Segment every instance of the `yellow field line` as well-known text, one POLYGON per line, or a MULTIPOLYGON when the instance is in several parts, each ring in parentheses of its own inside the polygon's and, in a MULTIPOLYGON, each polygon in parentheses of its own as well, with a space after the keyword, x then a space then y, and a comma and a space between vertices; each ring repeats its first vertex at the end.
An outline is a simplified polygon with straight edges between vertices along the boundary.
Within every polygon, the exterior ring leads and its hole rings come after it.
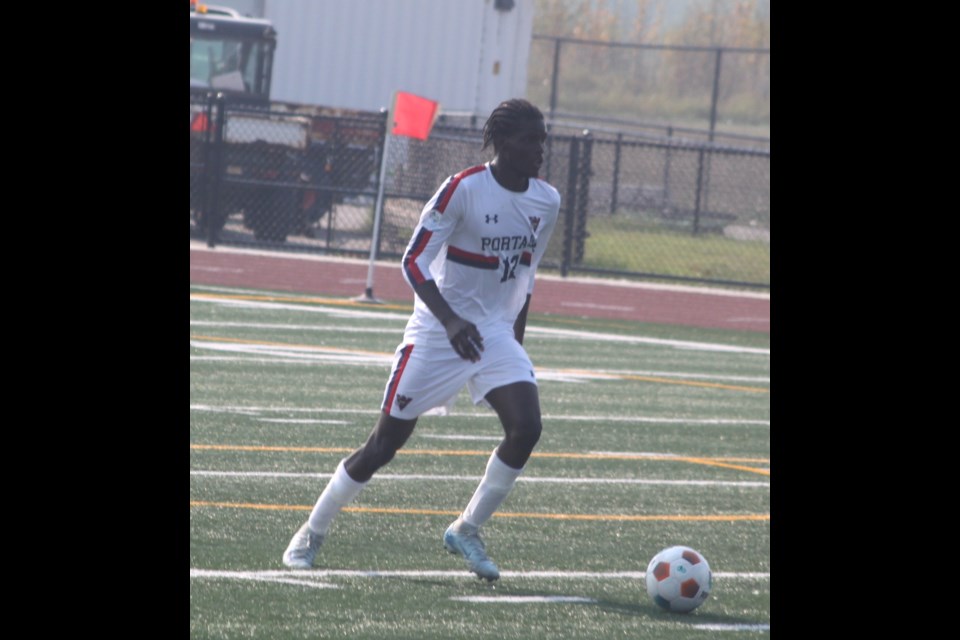
POLYGON ((334 347, 312 345, 292 344, 270 341, 253 340, 244 338, 233 338, 198 335, 191 335, 190 340, 204 340, 216 342, 237 343, 264 346, 304 349, 324 352, 370 355, 381 357, 391 357, 395 354, 391 352, 375 352, 356 349, 349 349, 334 347))
MULTIPOLYGON (((725 462, 726 458, 706 458, 675 456, 657 456, 630 454, 553 453, 535 452, 530 457, 543 458, 588 459, 677 461, 739 470, 769 476, 770 470, 730 464, 725 462)), ((191 449, 203 450, 284 452, 341 453, 349 453, 354 450, 350 448, 322 447, 294 447, 282 446, 190 444, 191 449)), ((489 457, 490 451, 464 450, 401 449, 396 454, 401 455, 460 456, 480 456, 489 457)), ((748 459, 738 458, 734 460, 749 462, 769 463, 769 459, 748 459)))
MULTIPOLYGON (((769 389, 717 383, 703 382, 629 374, 613 374, 577 369, 555 369, 560 373, 584 375, 613 380, 630 380, 699 387, 706 388, 714 388, 761 393, 769 393, 769 389)), ((246 339, 199 335, 192 335, 191 339, 198 340, 288 348, 305 349, 326 352, 369 355, 392 357, 394 353, 372 352, 362 350, 276 342, 246 339)))
POLYGON ((412 305, 402 305, 382 303, 369 303, 353 300, 326 298, 262 295, 240 294, 220 294, 190 293, 190 299, 225 299, 248 300, 275 302, 286 302, 309 303, 342 306, 398 310, 410 310, 412 305))
MULTIPOLYGON (((770 521, 770 514, 691 515, 634 515, 612 514, 571 514, 521 513, 502 512, 504 513, 494 513, 493 517, 594 521, 663 521, 710 522, 770 521)), ((431 515, 455 517, 460 516, 460 511, 414 509, 357 507, 344 507, 344 512, 402 515, 431 515)), ((280 505, 202 501, 190 501, 190 507, 240 508, 245 509, 310 511, 314 507, 301 505, 280 505)))
POLYGON ((566 373, 586 375, 611 379, 643 381, 672 384, 711 388, 718 388, 751 392, 765 393, 769 393, 769 389, 725 384, 682 380, 667 378, 629 374, 612 374, 596 372, 588 370, 568 369, 558 369, 559 372, 566 373))

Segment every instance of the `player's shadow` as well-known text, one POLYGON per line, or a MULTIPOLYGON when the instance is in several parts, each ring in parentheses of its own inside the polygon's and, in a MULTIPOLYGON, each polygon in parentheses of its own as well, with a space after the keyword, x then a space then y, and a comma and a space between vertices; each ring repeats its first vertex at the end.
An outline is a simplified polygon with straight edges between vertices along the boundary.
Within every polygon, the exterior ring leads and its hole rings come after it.
MULTIPOLYGON (((606 612, 618 615, 703 624, 746 625, 756 624, 756 620, 723 614, 711 614, 701 609, 685 614, 665 611, 651 602, 641 601, 621 601, 598 599, 594 602, 571 603, 587 607, 597 607, 606 612)), ((548 589, 535 589, 517 588, 514 584, 504 585, 499 581, 491 583, 481 579, 464 577, 464 581, 476 588, 480 592, 505 596, 564 597, 572 594, 554 592, 548 589)), ((397 577, 391 579, 400 582, 407 582, 438 587, 449 587, 451 583, 447 580, 424 578, 397 577)))
MULTIPOLYGON (((405 577, 394 577, 385 579, 401 582, 440 587, 448 587, 452 584, 449 579, 428 578, 405 577)), ((463 581, 479 589, 484 592, 495 592, 499 594, 502 586, 498 581, 493 582, 489 582, 481 578, 464 576, 463 581)))
POLYGON ((678 622, 694 622, 698 624, 747 625, 755 625, 757 620, 723 614, 712 614, 699 609, 689 613, 670 612, 660 608, 651 602, 619 602, 608 600, 599 600, 592 605, 600 608, 607 612, 625 616, 653 618, 678 622))

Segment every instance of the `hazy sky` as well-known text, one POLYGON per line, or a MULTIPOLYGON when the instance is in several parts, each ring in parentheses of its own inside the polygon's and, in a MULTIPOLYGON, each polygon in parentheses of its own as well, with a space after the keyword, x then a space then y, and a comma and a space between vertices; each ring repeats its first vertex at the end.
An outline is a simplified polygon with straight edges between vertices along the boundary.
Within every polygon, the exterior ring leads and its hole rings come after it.
MULTIPOLYGON (((664 4, 666 22, 670 25, 675 24, 680 21, 689 7, 699 4, 710 7, 715 6, 718 10, 730 8, 737 0, 667 0, 664 4)), ((207 4, 227 6, 236 9, 242 13, 257 16, 261 15, 264 0, 215 0, 207 4)), ((758 6, 765 11, 769 11, 770 0, 756 0, 758 6)), ((630 13, 630 8, 633 4, 628 0, 624 0, 622 5, 626 11, 630 13)))

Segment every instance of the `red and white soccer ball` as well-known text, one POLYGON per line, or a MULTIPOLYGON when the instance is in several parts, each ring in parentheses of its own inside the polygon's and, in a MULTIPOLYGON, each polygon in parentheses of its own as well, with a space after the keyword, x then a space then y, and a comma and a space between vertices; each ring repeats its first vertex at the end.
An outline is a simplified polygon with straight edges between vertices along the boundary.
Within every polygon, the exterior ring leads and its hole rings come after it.
POLYGON ((666 610, 679 613, 688 613, 700 606, 708 597, 712 587, 712 573, 706 560, 700 553, 689 547, 683 546, 672 546, 662 550, 651 559, 646 572, 646 585, 648 594, 657 605, 666 610))

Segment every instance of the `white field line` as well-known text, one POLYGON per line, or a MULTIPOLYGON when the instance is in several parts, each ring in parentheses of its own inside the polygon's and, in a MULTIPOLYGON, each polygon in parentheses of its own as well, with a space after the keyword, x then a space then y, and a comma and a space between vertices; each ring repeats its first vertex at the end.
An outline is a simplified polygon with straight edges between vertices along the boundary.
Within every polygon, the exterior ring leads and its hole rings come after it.
POLYGON ((304 419, 281 419, 261 418, 259 421, 269 423, 294 424, 334 424, 341 425, 352 424, 348 421, 340 420, 304 419))
MULTIPOLYGON (((724 487, 751 488, 770 488, 770 482, 750 481, 675 480, 628 478, 577 478, 520 476, 516 482, 523 483, 567 484, 581 485, 592 484, 617 484, 724 487)), ((245 472, 198 470, 191 470, 189 475, 200 477, 229 478, 292 478, 327 479, 331 477, 331 473, 262 472, 245 472)), ((401 474, 376 474, 372 480, 377 481, 465 481, 476 483, 482 480, 479 476, 401 474)))
MULTIPOLYGON (((475 575, 467 571, 453 570, 403 570, 389 571, 367 570, 328 570, 324 569, 300 570, 229 571, 221 570, 207 570, 190 568, 190 578, 218 578, 255 579, 259 580, 284 578, 303 579, 309 578, 324 579, 337 577, 350 578, 469 578, 476 579, 475 575)), ((567 571, 501 571, 501 578, 528 579, 563 579, 608 580, 619 579, 644 580, 646 571, 589 572, 567 571)), ((714 579, 759 580, 769 580, 770 572, 713 572, 714 579)))
POLYGON ((770 624, 732 624, 710 623, 698 624, 691 625, 691 628, 712 631, 770 631, 770 624))
MULTIPOLYGON (((312 366, 326 366, 330 364, 373 367, 388 369, 392 358, 386 355, 380 356, 318 353, 282 352, 260 346, 255 348, 236 345, 223 345, 219 343, 201 343, 191 340, 191 346, 240 353, 250 353, 255 350, 261 354, 271 354, 280 357, 266 357, 250 355, 238 356, 190 356, 190 362, 210 362, 256 364, 276 364, 312 366)), ((538 381, 545 381, 583 384, 591 381, 620 379, 622 375, 598 372, 556 370, 536 367, 538 381)), ((689 377, 719 382, 741 382, 747 380, 743 377, 702 375, 694 374, 689 377)), ((752 382, 767 383, 770 379, 763 378, 748 380, 752 382)), ((685 374, 669 374, 669 376, 683 380, 685 374)))
MULTIPOLYGON (((379 368, 388 368, 393 356, 384 354, 380 356, 319 353, 313 352, 280 351, 275 348, 259 346, 255 348, 242 345, 226 345, 218 343, 191 341, 191 346, 215 350, 252 355, 229 356, 206 356, 190 355, 190 362, 213 362, 255 364, 296 364, 310 366, 334 363, 357 366, 375 366, 379 368), (263 357, 263 354, 270 354, 277 357, 263 357)), ((641 376, 717 382, 766 384, 770 382, 770 377, 754 376, 726 376, 705 374, 666 372, 594 370, 583 370, 569 371, 539 367, 535 367, 539 380, 544 381, 577 382, 587 382, 593 380, 613 380, 627 376, 641 376)))
MULTIPOLYGON (((708 418, 702 419, 647 416, 564 415, 544 414, 543 420, 589 422, 615 422, 694 425, 751 425, 770 426, 770 420, 753 420, 732 418, 708 418)), ((338 414, 378 415, 382 412, 378 409, 305 408, 284 406, 247 406, 227 405, 217 406, 201 404, 191 404, 189 408, 193 411, 203 411, 219 413, 238 413, 248 415, 276 412, 284 413, 299 412, 326 414, 330 413, 338 414)), ((495 415, 491 412, 480 413, 470 412, 451 412, 447 416, 474 418, 481 418, 486 420, 495 419, 495 415)))
POLYGON ((475 603, 506 603, 511 604, 516 603, 520 604, 535 603, 586 603, 593 604, 598 602, 597 599, 578 596, 506 596, 456 596, 448 598, 453 601, 457 601, 475 603))
POLYGON ((770 376, 739 376, 704 374, 681 372, 647 371, 627 370, 590 369, 590 372, 598 376, 608 376, 612 377, 623 376, 644 376, 670 378, 674 378, 688 380, 701 380, 735 382, 770 383, 770 376))
POLYGON ((426 434, 417 434, 421 438, 464 441, 494 441, 498 442, 502 440, 503 436, 461 435, 445 435, 424 433, 426 434))
POLYGON ((574 339, 619 342, 629 344, 651 344, 675 347, 683 349, 744 353, 770 355, 770 349, 746 347, 699 342, 672 340, 646 337, 628 336, 604 333, 535 327, 531 327, 532 333, 537 335, 561 337, 567 339, 574 339))
POLYGON ((610 305, 605 305, 593 303, 584 303, 563 301, 560 306, 569 307, 595 309, 601 309, 623 311, 632 311, 636 308, 632 306, 610 305))
POLYGON ((399 339, 402 335, 403 325, 399 324, 388 327, 353 327, 341 324, 323 325, 302 325, 275 323, 223 322, 191 320, 189 325, 201 327, 236 328, 267 329, 297 331, 310 331, 336 333, 369 333, 389 335, 395 335, 399 339))
MULTIPOLYGON (((283 303, 249 300, 226 299, 220 298, 205 298, 191 295, 191 302, 201 302, 243 308, 274 310, 289 310, 323 314, 332 317, 354 319, 360 318, 371 319, 408 320, 410 313, 403 314, 385 311, 364 311, 332 307, 321 307, 316 305, 283 303)), ((261 292, 253 295, 266 295, 261 292)))
MULTIPOLYGON (((613 286, 652 290, 695 293, 696 294, 769 300, 771 294, 767 292, 733 290, 666 283, 639 282, 625 279, 593 278, 586 276, 563 276, 545 272, 536 274, 537 280, 551 280, 559 282, 568 282, 585 283, 597 286, 613 286)), ((282 257, 327 262, 346 262, 356 264, 368 264, 368 260, 362 259, 293 253, 282 257)), ((219 246, 216 251, 276 257, 277 253, 260 250, 219 246)), ((191 288, 213 291, 256 294, 262 291, 191 284, 191 288)), ((213 251, 200 241, 191 241, 190 247, 192 251, 213 251)), ((387 261, 376 261, 377 265, 393 269, 397 268, 396 263, 387 261)))
POLYGON ((270 358, 246 356, 237 357, 233 356, 190 356, 190 362, 212 362, 258 364, 281 364, 315 366, 334 362, 358 366, 375 366, 380 369, 390 365, 378 360, 362 360, 349 356, 328 356, 311 354, 307 359, 299 359, 287 357, 270 358))
POLYGON ((384 364, 389 366, 394 354, 383 352, 374 352, 363 350, 354 350, 317 346, 313 347, 251 344, 252 343, 224 343, 191 339, 190 346, 198 348, 203 348, 215 351, 287 357, 291 359, 307 359, 325 362, 365 363, 384 364))
MULTIPOLYGON (((701 343, 597 333, 574 330, 541 328, 531 325, 527 330, 527 335, 553 339, 572 339, 620 342, 631 344, 643 343, 654 344, 663 344, 685 348, 703 348, 709 350, 735 351, 736 352, 769 354, 769 349, 757 349, 725 346, 708 343, 701 343)), ((379 327, 351 327, 340 325, 305 325, 270 323, 220 322, 191 320, 190 326, 228 328, 243 328, 342 333, 367 333, 402 336, 402 327, 383 328, 379 327)), ((669 373, 655 372, 634 372, 639 375, 679 375, 669 373)))
MULTIPOLYGON (((568 339, 593 340, 619 342, 629 344, 651 344, 687 349, 770 355, 770 349, 745 347, 712 343, 674 340, 564 329, 553 329, 530 325, 527 329, 528 334, 544 337, 558 337, 568 339)), ((219 304, 249 308, 282 309, 313 312, 340 318, 367 318, 397 320, 407 320, 410 315, 382 312, 373 312, 349 309, 280 303, 261 301, 221 299, 208 299, 191 295, 191 301, 219 304)))
MULTIPOLYGON (((393 353, 314 346, 302 346, 264 345, 245 343, 225 343, 193 339, 189 343, 194 348, 238 354, 248 354, 241 357, 205 356, 190 356, 191 361, 267 362, 286 363, 324 364, 333 362, 351 365, 373 365, 389 367, 394 357, 393 353)), ((574 370, 540 367, 535 367, 539 380, 578 382, 617 379, 626 376, 648 376, 686 380, 701 380, 721 382, 738 382, 769 383, 769 377, 757 376, 734 376, 676 372, 632 371, 593 369, 580 369, 574 370)))
POLYGON ((230 579, 276 583, 289 584, 325 589, 337 589, 342 588, 338 585, 305 579, 301 576, 296 577, 292 576, 288 577, 283 575, 270 576, 264 575, 258 575, 254 572, 199 571, 195 574, 195 570, 191 569, 191 578, 230 579))

